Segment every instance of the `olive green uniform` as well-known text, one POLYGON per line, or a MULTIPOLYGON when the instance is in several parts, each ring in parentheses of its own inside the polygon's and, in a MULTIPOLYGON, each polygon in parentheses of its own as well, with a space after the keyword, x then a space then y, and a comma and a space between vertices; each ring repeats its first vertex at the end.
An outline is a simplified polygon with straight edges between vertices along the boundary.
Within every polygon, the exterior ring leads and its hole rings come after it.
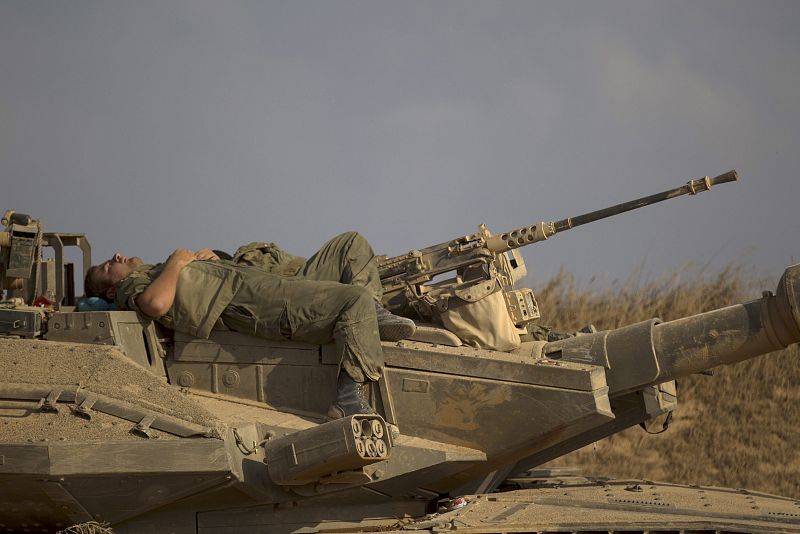
MULTIPOLYGON (((375 306, 382 293, 373 251, 367 241, 354 231, 333 238, 308 260, 287 254, 272 243, 253 243, 239 249, 232 260, 192 261, 180 273, 173 305, 165 315, 156 319, 167 327, 206 339, 213 329, 222 327, 272 340, 292 340, 316 344, 335 342, 343 368, 357 382, 379 379, 383 361, 379 338, 375 306)), ((116 302, 119 308, 139 311, 135 299, 163 270, 164 264, 139 266, 116 286, 116 302)))

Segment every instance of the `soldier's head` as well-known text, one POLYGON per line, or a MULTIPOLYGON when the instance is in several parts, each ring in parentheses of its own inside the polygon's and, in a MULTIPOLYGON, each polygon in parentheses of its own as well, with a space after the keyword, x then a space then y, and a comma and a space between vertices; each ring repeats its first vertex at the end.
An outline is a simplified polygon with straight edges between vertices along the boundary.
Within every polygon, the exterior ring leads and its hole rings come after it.
POLYGON ((87 297, 100 297, 108 301, 113 301, 115 292, 115 285, 128 276, 135 267, 143 263, 141 259, 137 257, 128 257, 115 253, 112 257, 100 264, 91 267, 87 272, 84 283, 85 293, 87 297))

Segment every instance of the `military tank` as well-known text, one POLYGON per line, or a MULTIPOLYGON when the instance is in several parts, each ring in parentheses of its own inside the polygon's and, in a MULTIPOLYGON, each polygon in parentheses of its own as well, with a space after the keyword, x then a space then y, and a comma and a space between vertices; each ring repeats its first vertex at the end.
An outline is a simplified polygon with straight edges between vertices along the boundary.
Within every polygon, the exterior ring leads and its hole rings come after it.
POLYGON ((414 338, 383 344, 385 368, 370 397, 378 415, 358 415, 331 421, 323 416, 335 395, 338 358, 331 346, 269 341, 230 331, 214 331, 207 340, 168 330, 130 311, 76 311, 75 279, 91 265, 91 249, 85 234, 45 233, 39 219, 8 211, 2 220, 3 300, 0 322, 0 532, 44 532, 107 525, 118 533, 363 532, 800 532, 800 502, 752 491, 587 477, 572 472, 539 469, 544 463, 626 428, 669 416, 677 403, 675 379, 765 354, 800 342, 800 264, 787 268, 773 293, 767 291, 760 299, 668 322, 655 318, 620 328, 541 338, 532 327, 540 314, 532 290, 516 286, 526 270, 519 249, 581 224, 737 179, 735 170, 717 177, 692 180, 682 187, 580 216, 493 234, 482 225, 477 233, 398 256, 377 258, 388 307, 418 320, 414 338), (83 264, 77 267, 65 260, 64 247, 79 247, 83 264), (53 258, 44 259, 45 248, 53 248, 53 258))

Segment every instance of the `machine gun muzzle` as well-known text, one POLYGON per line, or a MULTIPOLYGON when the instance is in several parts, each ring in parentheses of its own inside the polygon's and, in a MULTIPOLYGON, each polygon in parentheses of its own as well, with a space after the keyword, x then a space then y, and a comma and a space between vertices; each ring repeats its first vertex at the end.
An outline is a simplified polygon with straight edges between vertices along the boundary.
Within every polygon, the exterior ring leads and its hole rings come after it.
POLYGON ((490 236, 487 240, 486 247, 494 253, 502 253, 526 245, 545 240, 552 235, 592 222, 684 195, 694 195, 701 192, 710 190, 712 186, 738 180, 738 174, 735 169, 712 178, 708 176, 702 178, 689 180, 685 185, 672 189, 591 212, 557 221, 546 221, 530 226, 518 228, 511 231, 490 236))
POLYGON ((618 329, 581 336, 547 344, 543 351, 547 357, 601 365, 607 369, 606 378, 611 394, 615 395, 680 378, 724 364, 731 364, 784 348, 800 341, 800 263, 786 269, 778 284, 776 293, 767 292, 759 299, 668 322, 653 319, 618 329))

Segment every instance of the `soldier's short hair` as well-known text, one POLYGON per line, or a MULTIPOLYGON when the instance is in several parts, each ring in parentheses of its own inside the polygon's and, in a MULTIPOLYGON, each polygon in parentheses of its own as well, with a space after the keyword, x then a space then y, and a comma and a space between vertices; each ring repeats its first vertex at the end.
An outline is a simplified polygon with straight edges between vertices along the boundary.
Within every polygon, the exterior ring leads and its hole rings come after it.
POLYGON ((84 287, 85 297, 89 298, 94 297, 98 297, 110 302, 106 294, 107 290, 112 286, 95 275, 100 267, 96 265, 89 268, 84 279, 84 287))

